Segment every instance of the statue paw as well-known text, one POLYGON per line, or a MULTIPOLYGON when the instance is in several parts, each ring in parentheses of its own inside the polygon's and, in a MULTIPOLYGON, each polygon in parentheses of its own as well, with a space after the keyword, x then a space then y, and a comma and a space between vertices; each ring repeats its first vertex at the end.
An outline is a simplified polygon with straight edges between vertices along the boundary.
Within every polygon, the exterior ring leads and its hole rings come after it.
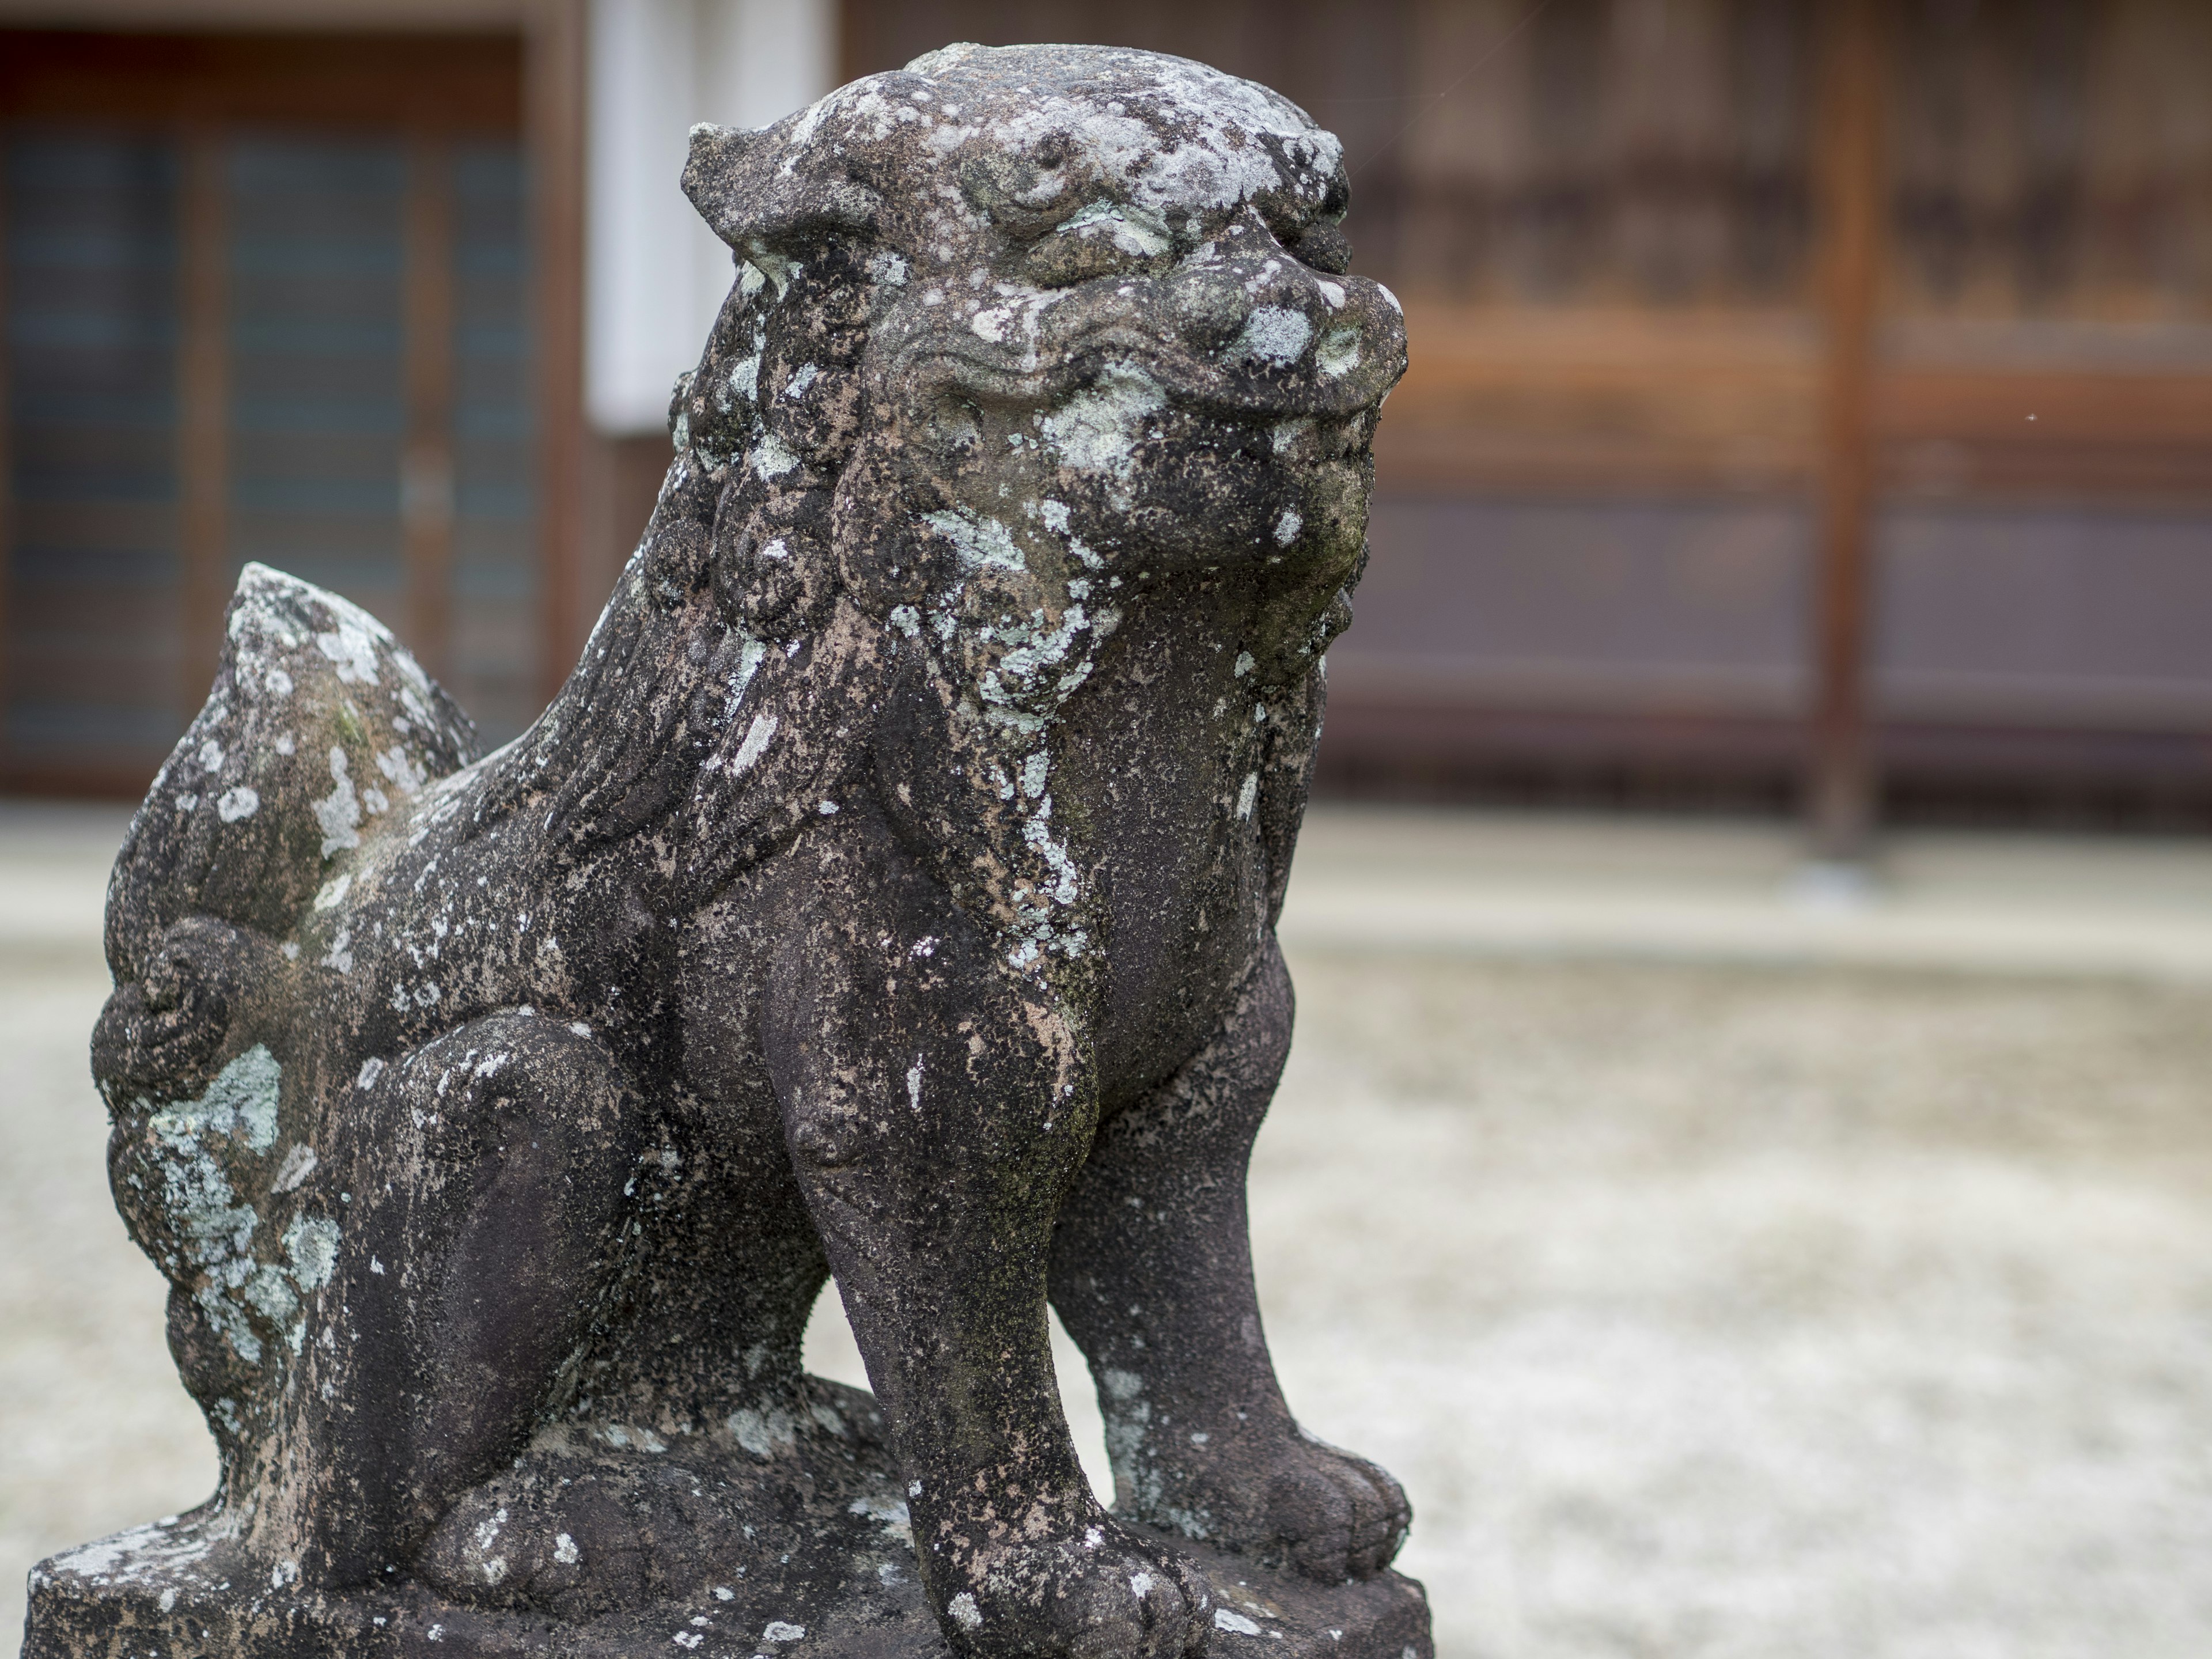
POLYGON ((1327 1582, 1371 1578, 1388 1568, 1404 1540, 1412 1521, 1410 1505, 1398 1481, 1380 1467, 1300 1432, 1286 1443, 1267 1483, 1265 1512, 1276 1547, 1287 1555, 1288 1565, 1305 1577, 1327 1582))
POLYGON ((1102 1516, 1073 1539, 1016 1546, 977 1554, 966 1571, 945 1576, 952 1589, 941 1610, 940 1620, 956 1652, 974 1659, 1017 1655, 1066 1656, 1067 1659, 1188 1659, 1206 1650, 1214 1607, 1210 1589, 1195 1567, 1170 1549, 1146 1544, 1102 1516))
POLYGON ((1375 1577, 1393 1561, 1410 1527, 1411 1507, 1400 1484, 1382 1468, 1285 1425, 1264 1440, 1238 1435, 1214 1443, 1213 1455, 1200 1464, 1195 1452, 1182 1454, 1180 1468, 1153 1468, 1142 1489, 1149 1498, 1139 1518, 1256 1560, 1261 1565, 1328 1583, 1375 1577))

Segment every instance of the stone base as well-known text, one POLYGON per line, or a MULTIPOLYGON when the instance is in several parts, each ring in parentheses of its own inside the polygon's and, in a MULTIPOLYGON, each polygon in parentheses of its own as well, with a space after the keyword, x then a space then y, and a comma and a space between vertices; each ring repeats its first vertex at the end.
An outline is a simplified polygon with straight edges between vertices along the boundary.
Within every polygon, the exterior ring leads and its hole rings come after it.
MULTIPOLYGON (((744 1577, 634 1609, 580 1620, 462 1606, 412 1582, 372 1592, 330 1596, 283 1583, 226 1543, 207 1541, 192 1516, 138 1528, 47 1559, 33 1571, 23 1659, 507 1659, 508 1656, 558 1654, 565 1659, 943 1659, 947 1649, 902 1553, 888 1549, 872 1576, 809 1591, 789 1583, 764 1593, 747 1589, 744 1577)), ((1262 1571, 1243 1560, 1176 1539, 1213 1584, 1218 1605, 1211 1652, 1227 1659, 1433 1659, 1425 1596, 1418 1583, 1397 1574, 1330 1587, 1262 1571)))

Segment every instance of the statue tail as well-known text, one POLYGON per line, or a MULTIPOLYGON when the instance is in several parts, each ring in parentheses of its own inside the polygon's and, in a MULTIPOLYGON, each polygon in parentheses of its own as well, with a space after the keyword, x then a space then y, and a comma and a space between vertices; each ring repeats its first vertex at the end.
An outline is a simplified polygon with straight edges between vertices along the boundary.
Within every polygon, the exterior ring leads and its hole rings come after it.
POLYGON ((246 564, 228 611, 221 663, 207 702, 161 769, 126 837, 110 882, 105 937, 108 963, 119 985, 140 980, 172 927, 194 918, 210 918, 281 941, 321 888, 388 814, 427 784, 474 761, 478 747, 472 722, 374 617, 341 598, 258 563, 246 564))

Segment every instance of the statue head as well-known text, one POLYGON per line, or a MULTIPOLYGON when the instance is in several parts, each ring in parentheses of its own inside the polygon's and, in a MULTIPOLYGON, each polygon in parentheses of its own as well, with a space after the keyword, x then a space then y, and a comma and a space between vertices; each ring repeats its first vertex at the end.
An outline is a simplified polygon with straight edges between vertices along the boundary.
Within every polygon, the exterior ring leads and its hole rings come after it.
POLYGON ((1339 142, 1279 94, 1184 59, 1107 47, 959 46, 854 83, 762 131, 695 129, 684 187, 737 257, 738 278, 697 370, 680 383, 672 413, 677 445, 708 471, 727 469, 716 510, 713 578, 730 621, 763 638, 803 634, 837 587, 892 625, 951 641, 963 618, 1014 601, 1057 616, 1085 601, 1094 625, 1158 575, 1244 562, 1313 572, 1332 594, 1355 574, 1364 540, 1370 441, 1379 403, 1404 369, 1403 320, 1386 289, 1346 273, 1348 188, 1339 142))

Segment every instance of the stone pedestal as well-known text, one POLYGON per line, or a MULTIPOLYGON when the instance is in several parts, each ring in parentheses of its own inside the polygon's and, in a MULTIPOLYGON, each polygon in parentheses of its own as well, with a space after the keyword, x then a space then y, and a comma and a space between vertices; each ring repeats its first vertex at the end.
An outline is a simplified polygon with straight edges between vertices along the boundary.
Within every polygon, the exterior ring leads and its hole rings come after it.
MULTIPOLYGON (((305 1592, 206 1534, 204 1522, 190 1515, 133 1529, 52 1558, 35 1568, 23 1659, 466 1659, 556 1654, 575 1659, 662 1659, 690 1652, 708 1659, 945 1659, 945 1643, 913 1578, 911 1549, 902 1524, 830 1521, 814 1550, 774 1573, 708 1571, 693 1590, 635 1607, 571 1620, 465 1605, 412 1580, 386 1590, 336 1596, 305 1592)), ((1332 1587, 1257 1569, 1237 1558, 1152 1533, 1189 1557, 1210 1582, 1216 1602, 1209 1652, 1231 1659, 1433 1659, 1425 1599, 1419 1583, 1395 1572, 1332 1587)))

